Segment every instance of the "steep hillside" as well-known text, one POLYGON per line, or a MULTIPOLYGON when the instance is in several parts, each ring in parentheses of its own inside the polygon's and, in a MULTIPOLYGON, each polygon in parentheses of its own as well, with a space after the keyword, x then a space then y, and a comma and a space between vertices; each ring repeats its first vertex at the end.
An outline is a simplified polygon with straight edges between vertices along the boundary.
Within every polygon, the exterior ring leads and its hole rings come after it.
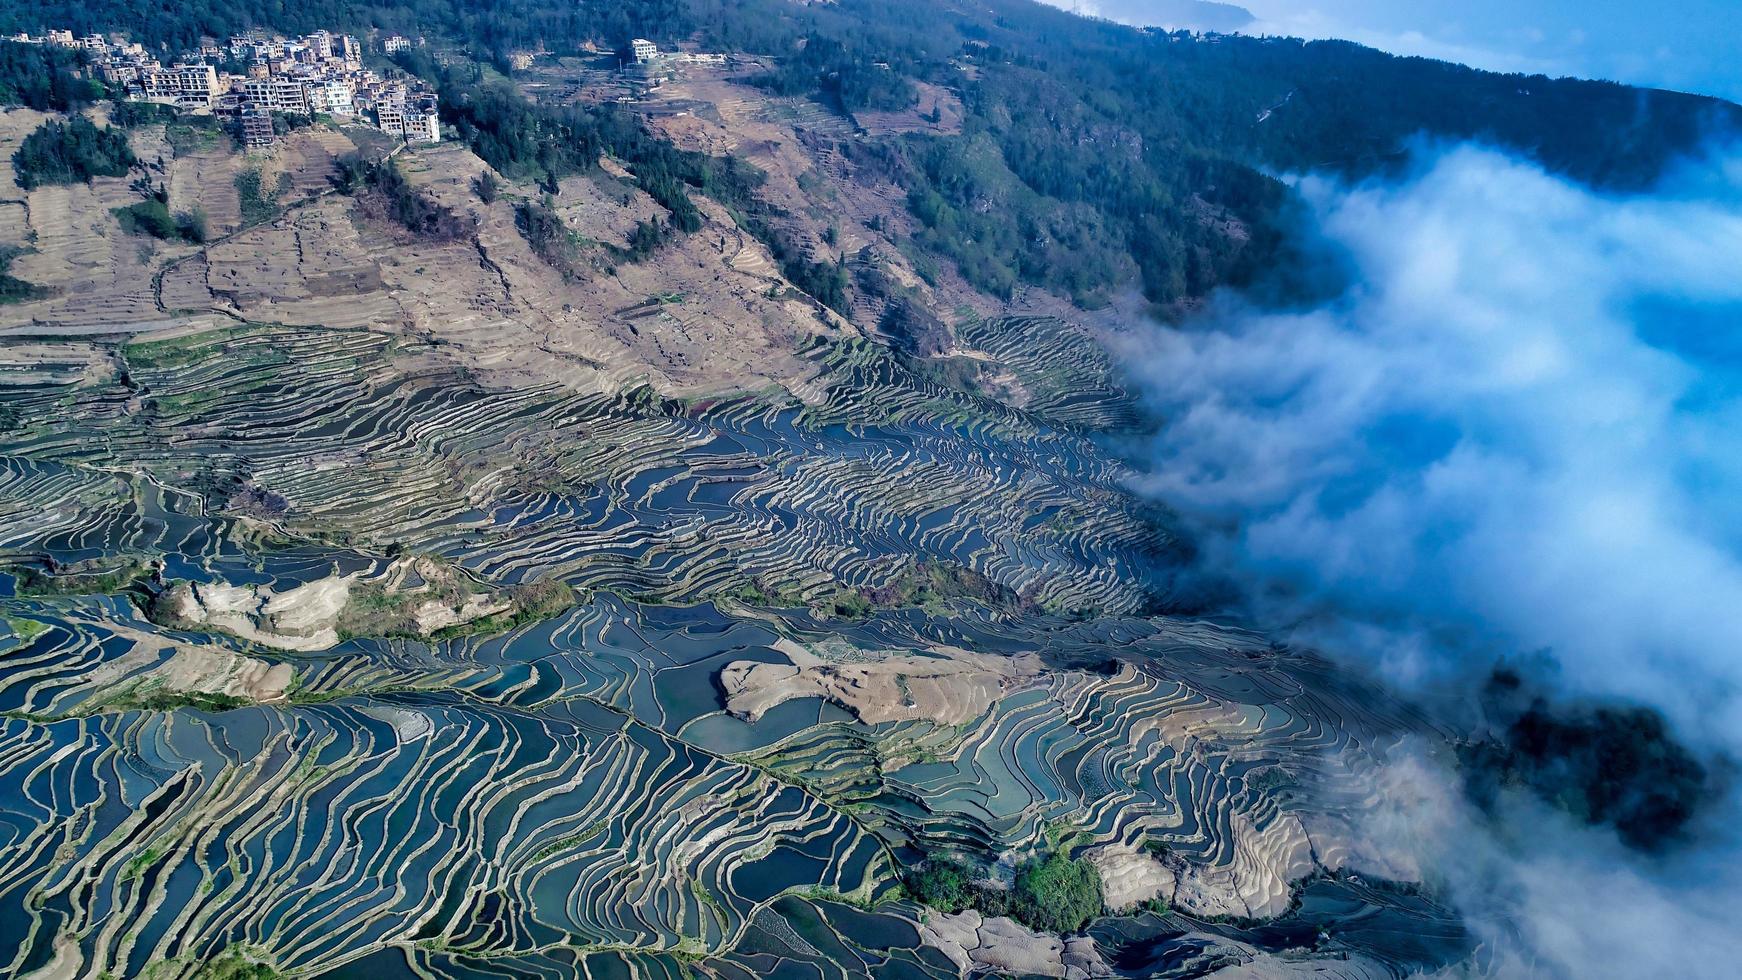
MULTIPOLYGON (((554 382, 597 391, 644 383, 671 394, 780 385, 799 390, 814 371, 797 353, 812 337, 856 332, 783 281, 761 246, 710 203, 706 228, 639 261, 619 261, 577 277, 540 257, 516 225, 516 207, 543 195, 534 185, 511 183, 487 205, 472 186, 486 166, 460 146, 445 146, 395 156, 413 192, 459 215, 465 234, 428 241, 369 208, 367 197, 339 192, 337 159, 359 151, 351 133, 324 125, 301 131, 270 152, 243 154, 218 132, 168 140, 161 124, 130 133, 143 167, 134 175, 0 193, 19 252, 10 273, 35 285, 45 295, 0 309, 0 335, 27 336, 174 331, 228 320, 369 329, 439 344, 459 365, 501 377, 501 384, 554 382), (126 232, 116 210, 140 200, 139 180, 165 188, 170 210, 202 210, 212 239, 200 246, 126 232), (247 188, 255 211, 245 226, 240 188, 247 188)), ((664 212, 636 188, 633 174, 611 177, 602 172, 565 179, 551 202, 604 247, 627 247, 637 214, 659 217, 664 212)), ((0 113, 0 156, 7 157, 46 117, 27 109, 0 113)), ((11 172, 0 163, 0 180, 10 185, 11 172)))
POLYGON ((1552 169, 1604 186, 1640 187, 1712 133, 1736 129, 1742 109, 1716 100, 1585 81, 1491 74, 1422 59, 1397 58, 1347 43, 1172 34, 1085 20, 1028 0, 973 4, 919 0, 855 0, 801 5, 784 0, 649 0, 573 5, 521 0, 450 4, 426 0, 361 6, 333 0, 284 10, 279 5, 194 3, 145 16, 128 3, 52 3, 0 16, 0 28, 124 29, 179 50, 198 39, 265 24, 281 30, 384 28, 425 35, 506 70, 510 51, 576 56, 622 48, 632 35, 762 56, 768 69, 755 83, 776 95, 814 97, 853 129, 889 134, 881 119, 891 112, 934 110, 940 90, 966 107, 958 130, 878 141, 878 167, 903 190, 920 225, 910 240, 960 269, 977 288, 1008 298, 1019 285, 1037 285, 1095 306, 1135 285, 1154 303, 1189 301, 1221 282, 1248 283, 1289 254, 1286 193, 1263 170, 1332 169, 1355 175, 1400 164, 1415 139, 1482 139, 1535 156, 1552 169))

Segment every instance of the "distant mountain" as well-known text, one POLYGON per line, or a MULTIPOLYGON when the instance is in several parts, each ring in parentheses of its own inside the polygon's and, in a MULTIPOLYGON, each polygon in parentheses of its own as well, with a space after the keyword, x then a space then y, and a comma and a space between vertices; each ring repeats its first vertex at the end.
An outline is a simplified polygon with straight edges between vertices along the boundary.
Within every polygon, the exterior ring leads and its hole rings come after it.
POLYGON ((1082 13, 1134 26, 1148 26, 1191 29, 1210 32, 1235 32, 1256 21, 1251 12, 1237 5, 1206 0, 1088 0, 1078 3, 1061 0, 1057 5, 1082 13))

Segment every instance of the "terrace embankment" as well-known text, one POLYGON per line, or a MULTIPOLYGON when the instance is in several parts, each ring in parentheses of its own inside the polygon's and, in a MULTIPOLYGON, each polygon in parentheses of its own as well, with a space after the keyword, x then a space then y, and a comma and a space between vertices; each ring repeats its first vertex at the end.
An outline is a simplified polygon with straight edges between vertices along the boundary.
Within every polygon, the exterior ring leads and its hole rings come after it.
POLYGON ((723 668, 719 677, 729 711, 753 721, 777 705, 799 698, 823 698, 849 710, 866 723, 925 719, 945 725, 961 724, 981 715, 992 703, 1039 677, 1043 670, 1039 658, 1031 654, 1015 658, 977 654, 957 648, 937 648, 924 655, 894 655, 857 662, 830 662, 793 643, 780 647, 792 665, 735 662, 723 668))
POLYGON ((982 973, 1084 980, 1112 975, 1111 970, 1092 941, 1082 937, 1063 938, 1033 931, 1005 916, 983 917, 979 912, 969 909, 959 913, 934 915, 924 923, 924 934, 927 942, 944 952, 965 976, 982 973))

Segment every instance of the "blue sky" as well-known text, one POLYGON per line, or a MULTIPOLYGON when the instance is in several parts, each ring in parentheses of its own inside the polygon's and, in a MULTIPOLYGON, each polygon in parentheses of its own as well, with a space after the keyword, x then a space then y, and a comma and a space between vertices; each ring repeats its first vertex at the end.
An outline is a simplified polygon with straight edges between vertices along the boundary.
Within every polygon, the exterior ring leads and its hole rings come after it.
MULTIPOLYGON (((1742 102, 1742 0, 1369 0, 1244 0, 1241 4, 1258 19, 1247 31, 1310 37, 1342 37, 1398 53, 1436 57, 1487 69, 1591 77, 1711 94, 1742 102)), ((1056 5, 1134 22, 1178 16, 1179 0, 1048 0, 1056 5)))

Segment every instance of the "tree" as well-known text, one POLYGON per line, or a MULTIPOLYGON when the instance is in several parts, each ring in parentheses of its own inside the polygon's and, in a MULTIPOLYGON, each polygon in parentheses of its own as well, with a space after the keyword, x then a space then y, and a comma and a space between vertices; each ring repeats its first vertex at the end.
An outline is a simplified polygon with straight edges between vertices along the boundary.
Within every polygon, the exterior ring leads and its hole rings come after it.
POLYGON ((42 288, 10 274, 9 269, 12 262, 16 257, 25 253, 24 249, 9 245, 0 245, 0 304, 26 301, 46 294, 42 288))
POLYGON ((905 879, 906 887, 915 899, 925 905, 950 913, 958 912, 974 903, 974 881, 971 868, 963 862, 951 858, 938 856, 930 858, 921 870, 909 872, 905 879))
POLYGON ((1098 870, 1087 860, 1071 858, 1061 851, 1025 862, 1018 870, 1014 884, 1011 910, 1014 917, 1034 928, 1060 934, 1076 932, 1103 911, 1104 901, 1102 884, 1098 870))
POLYGON ((336 160, 335 171, 330 179, 339 192, 348 195, 353 194, 363 185, 373 165, 359 153, 354 151, 343 154, 336 160))
POLYGON ((41 111, 70 111, 103 97, 103 87, 93 80, 82 76, 82 52, 41 44, 27 44, 7 41, 0 43, 0 105, 20 105, 41 111))
POLYGON ((656 220, 638 221, 629 243, 628 256, 631 261, 639 261, 655 252, 663 243, 666 237, 666 225, 656 220))
POLYGON ((492 171, 483 171, 473 182, 473 189, 481 201, 487 204, 493 203, 499 195, 501 182, 492 171))
POLYGON ((205 211, 197 206, 191 209, 176 213, 176 229, 181 238, 191 243, 202 244, 208 240, 208 221, 205 211))
POLYGON ((124 133, 109 126, 99 129, 82 116, 74 116, 68 121, 50 120, 26 137, 13 156, 16 184, 28 191, 47 184, 65 184, 87 181, 96 176, 125 176, 137 163, 124 133))

